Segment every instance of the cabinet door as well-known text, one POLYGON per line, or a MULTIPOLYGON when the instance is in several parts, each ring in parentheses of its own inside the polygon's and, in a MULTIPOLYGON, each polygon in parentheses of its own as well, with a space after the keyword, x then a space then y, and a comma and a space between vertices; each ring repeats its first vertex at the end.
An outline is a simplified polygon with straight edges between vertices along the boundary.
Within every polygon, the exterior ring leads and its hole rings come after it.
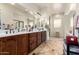
POLYGON ((16 42, 15 37, 11 36, 12 37, 6 37, 2 42, 2 51, 5 56, 6 54, 9 55, 16 55, 17 49, 17 40, 16 42))
POLYGON ((46 31, 43 31, 42 34, 42 41, 43 43, 46 39, 46 31))
POLYGON ((40 45, 41 43, 41 32, 38 32, 37 35, 37 45, 40 45))
POLYGON ((0 39, 0 56, 2 52, 2 44, 1 46, 2 41, 0 39))
POLYGON ((24 55, 28 54, 28 35, 22 34, 23 35, 18 35, 17 38, 18 42, 17 45, 18 43, 17 48, 17 54, 20 55, 24 55))
POLYGON ((36 40, 37 42, 36 33, 32 33, 30 34, 29 35, 29 43, 30 47, 29 45, 30 52, 34 49, 36 48, 37 44, 36 40))
POLYGON ((27 34, 23 36, 23 41, 22 42, 23 46, 21 47, 24 49, 22 49, 24 53, 22 54, 28 54, 28 34, 27 34))

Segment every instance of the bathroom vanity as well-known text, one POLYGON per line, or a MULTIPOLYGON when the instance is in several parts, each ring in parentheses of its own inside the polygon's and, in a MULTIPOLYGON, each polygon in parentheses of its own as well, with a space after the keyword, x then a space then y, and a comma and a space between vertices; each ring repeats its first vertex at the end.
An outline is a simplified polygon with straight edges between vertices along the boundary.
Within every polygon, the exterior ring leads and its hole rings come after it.
POLYGON ((32 32, 33 31, 29 32, 24 32, 18 33, 14 34, 16 33, 12 34, 0 35, 0 55, 26 55, 30 53, 31 52, 42 43, 46 41, 46 31, 38 31, 32 32))

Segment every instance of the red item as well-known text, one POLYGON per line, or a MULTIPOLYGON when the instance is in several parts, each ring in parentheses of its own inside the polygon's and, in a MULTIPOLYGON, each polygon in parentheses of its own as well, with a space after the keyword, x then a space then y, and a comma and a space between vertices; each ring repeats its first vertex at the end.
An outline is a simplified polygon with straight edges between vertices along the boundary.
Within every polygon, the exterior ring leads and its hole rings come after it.
POLYGON ((66 42, 67 44, 71 44, 78 45, 78 38, 75 36, 66 36, 66 42))

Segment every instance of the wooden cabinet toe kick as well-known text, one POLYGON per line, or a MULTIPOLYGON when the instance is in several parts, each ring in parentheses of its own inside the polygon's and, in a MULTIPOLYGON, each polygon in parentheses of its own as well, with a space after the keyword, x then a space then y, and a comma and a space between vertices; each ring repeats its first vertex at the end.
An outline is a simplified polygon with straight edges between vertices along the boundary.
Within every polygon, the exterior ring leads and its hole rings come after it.
POLYGON ((6 55, 7 53, 7 55, 11 53, 9 52, 0 52, 1 55, 6 55))

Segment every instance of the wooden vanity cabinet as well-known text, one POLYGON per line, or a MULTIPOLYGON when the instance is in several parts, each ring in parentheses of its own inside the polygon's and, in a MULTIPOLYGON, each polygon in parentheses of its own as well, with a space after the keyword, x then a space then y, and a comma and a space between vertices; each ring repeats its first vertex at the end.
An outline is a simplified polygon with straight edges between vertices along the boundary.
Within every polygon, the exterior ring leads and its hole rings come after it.
POLYGON ((37 34, 35 33, 30 33, 29 36, 29 52, 30 52, 37 47, 37 34))
POLYGON ((43 32, 35 32, 26 34, 12 35, 14 36, 1 37, 0 40, 0 55, 26 55, 36 48, 37 47, 43 42, 46 40, 46 31, 41 31, 43 32))

